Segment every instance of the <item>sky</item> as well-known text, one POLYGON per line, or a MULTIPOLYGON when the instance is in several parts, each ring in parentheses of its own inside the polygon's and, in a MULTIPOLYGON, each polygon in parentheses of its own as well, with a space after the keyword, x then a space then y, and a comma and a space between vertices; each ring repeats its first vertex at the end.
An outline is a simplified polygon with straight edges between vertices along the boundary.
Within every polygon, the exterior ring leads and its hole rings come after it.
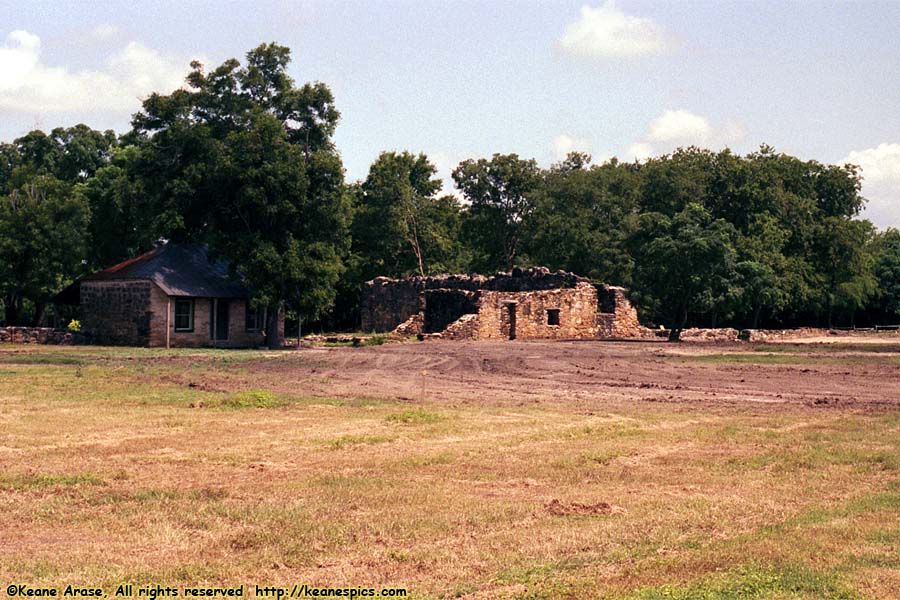
POLYGON ((381 151, 406 150, 428 154, 451 192, 450 171, 462 160, 512 152, 549 166, 574 150, 589 152, 598 164, 615 155, 621 160, 640 160, 691 144, 745 154, 765 143, 785 153, 830 164, 854 163, 862 167, 865 216, 882 228, 900 224, 900 2, 771 2, 500 0, 402 0, 110 1, 55 2, 0 0, 0 141, 10 141, 32 130, 85 123, 96 129, 128 130, 131 116, 151 91, 169 92, 181 85, 193 58, 213 67, 266 41, 290 46, 294 59, 289 71, 297 82, 323 81, 333 89, 342 118, 334 138, 350 180, 362 179, 381 151))

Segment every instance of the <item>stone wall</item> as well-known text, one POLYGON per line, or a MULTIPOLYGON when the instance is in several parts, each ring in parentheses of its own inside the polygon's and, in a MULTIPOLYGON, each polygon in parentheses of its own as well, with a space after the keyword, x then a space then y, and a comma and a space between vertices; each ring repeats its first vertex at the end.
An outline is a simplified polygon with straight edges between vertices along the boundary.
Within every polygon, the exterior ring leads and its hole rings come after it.
POLYGON ((465 314, 450 325, 443 331, 434 335, 442 339, 457 340, 464 340, 476 338, 479 324, 479 314, 465 314))
MULTIPOLYGON (((475 292, 482 290, 509 292, 519 292, 571 288, 588 280, 564 271, 551 271, 543 266, 525 270, 517 268, 508 273, 502 272, 490 277, 476 274, 466 275, 457 274, 399 279, 379 277, 364 284, 361 296, 361 331, 387 332, 392 330, 416 313, 426 313, 426 291, 437 290, 455 290, 475 292)), ((446 323, 451 322, 464 313, 459 313, 446 323)))
POLYGON ((388 332, 405 322, 416 313, 422 312, 424 308, 422 294, 424 290, 424 282, 422 278, 413 278, 397 280, 384 277, 380 277, 366 283, 362 291, 360 308, 361 314, 361 330, 365 332, 388 332))
POLYGON ((646 336, 645 328, 640 325, 637 312, 625 295, 626 289, 621 287, 613 286, 598 286, 599 302, 599 311, 596 317, 597 336, 604 338, 637 338, 646 336), (611 310, 613 312, 602 312, 611 310))
POLYGON ((593 285, 583 282, 572 288, 554 289, 524 292, 500 292, 484 290, 481 295, 476 339, 590 338, 596 336, 597 293, 593 285), (559 310, 559 325, 553 325, 549 323, 549 310, 559 310))
POLYGON ((36 327, 25 327, 10 326, 6 327, 0 327, 0 343, 25 343, 59 345, 67 345, 75 342, 73 334, 67 331, 57 330, 52 328, 36 327))
POLYGON ((151 325, 151 291, 155 286, 148 280, 122 280, 118 281, 83 281, 80 288, 82 320, 82 333, 88 342, 101 344, 145 346, 149 344, 151 325))
POLYGON ((568 272, 536 267, 526 270, 518 269, 488 277, 480 275, 446 275, 427 277, 415 277, 399 280, 380 277, 367 283, 363 289, 361 305, 363 331, 381 332, 395 330, 399 326, 406 330, 414 315, 420 315, 423 334, 456 339, 468 337, 478 339, 509 339, 513 328, 509 305, 515 305, 515 338, 534 338, 641 337, 645 333, 638 320, 637 313, 625 296, 626 289, 619 287, 593 284, 588 280, 568 272), (477 313, 479 318, 461 320, 463 316, 477 313), (440 334, 449 328, 454 329, 446 336, 440 334), (551 319, 548 311, 556 311, 551 319), (558 314, 559 323, 553 323, 558 314))

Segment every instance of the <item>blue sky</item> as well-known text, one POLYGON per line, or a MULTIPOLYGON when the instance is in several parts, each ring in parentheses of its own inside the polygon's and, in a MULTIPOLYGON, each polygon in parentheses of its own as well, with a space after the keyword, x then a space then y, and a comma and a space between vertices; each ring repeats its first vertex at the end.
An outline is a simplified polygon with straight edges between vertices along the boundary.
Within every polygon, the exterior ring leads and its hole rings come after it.
POLYGON ((628 160, 664 153, 687 143, 748 153, 764 142, 790 154, 831 163, 856 162, 864 168, 864 194, 871 200, 866 216, 882 227, 900 224, 900 2, 747 2, 421 1, 117 2, 30 2, 0 0, 0 140, 9 141, 37 126, 46 129, 79 122, 123 132, 149 90, 169 91, 179 85, 193 57, 214 66, 267 40, 293 48, 292 75, 299 81, 322 80, 332 87, 343 118, 335 138, 350 180, 362 178, 380 150, 409 150, 429 154, 449 184, 449 171, 462 159, 512 151, 548 166, 572 149, 590 152, 598 163, 613 155, 628 160))

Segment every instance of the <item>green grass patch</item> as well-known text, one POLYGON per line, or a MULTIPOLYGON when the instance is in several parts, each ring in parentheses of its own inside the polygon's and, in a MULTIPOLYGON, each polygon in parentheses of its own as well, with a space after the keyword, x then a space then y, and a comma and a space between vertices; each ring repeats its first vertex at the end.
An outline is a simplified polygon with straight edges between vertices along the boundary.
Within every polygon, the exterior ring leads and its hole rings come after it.
POLYGON ((745 565, 720 576, 713 576, 700 581, 684 585, 670 584, 641 590, 628 598, 632 600, 760 600, 790 598, 807 598, 821 600, 857 600, 862 598, 839 581, 835 575, 797 566, 777 567, 762 567, 754 565, 745 565))
POLYGON ((769 352, 808 353, 842 353, 846 352, 865 353, 900 353, 900 344, 888 343, 844 343, 801 344, 785 343, 781 344, 763 343, 756 343, 749 345, 750 349, 756 352, 769 352))
POLYGON ((393 438, 385 436, 373 435, 346 435, 327 441, 328 447, 334 450, 338 450, 359 445, 371 445, 392 442, 393 438))
POLYGON ((20 353, 0 353, 0 364, 33 365, 83 365, 87 362, 81 357, 64 354, 42 354, 20 353))
POLYGON ((38 489, 61 486, 100 485, 106 485, 105 481, 97 475, 92 473, 79 473, 77 474, 6 474, 0 475, 0 489, 9 490, 17 490, 38 489))
POLYGON ((417 408, 403 410, 399 412, 388 414, 384 420, 390 423, 411 424, 422 424, 435 423, 444 420, 444 416, 436 412, 417 408))
POLYGON ((453 463, 455 459, 453 454, 449 452, 439 452, 441 453, 423 456, 413 456, 402 459, 398 464, 403 467, 424 467, 438 465, 444 465, 453 463))
POLYGON ((781 351, 781 353, 763 353, 758 351, 747 353, 732 353, 710 354, 691 356, 679 356, 676 360, 710 364, 746 364, 769 365, 852 365, 873 364, 900 365, 900 356, 891 355, 885 356, 847 355, 839 356, 809 353, 791 353, 787 351, 781 351))
POLYGON ((227 396, 209 401, 209 406, 218 408, 229 409, 270 408, 285 406, 287 403, 278 397, 272 392, 264 390, 253 390, 227 396))
POLYGON ((865 537, 866 541, 876 544, 890 546, 900 546, 900 529, 894 529, 892 530, 879 530, 872 532, 865 537))
POLYGON ((725 353, 721 354, 711 354, 686 357, 682 359, 694 362, 716 364, 805 364, 822 362, 822 358, 789 354, 760 354, 725 353))

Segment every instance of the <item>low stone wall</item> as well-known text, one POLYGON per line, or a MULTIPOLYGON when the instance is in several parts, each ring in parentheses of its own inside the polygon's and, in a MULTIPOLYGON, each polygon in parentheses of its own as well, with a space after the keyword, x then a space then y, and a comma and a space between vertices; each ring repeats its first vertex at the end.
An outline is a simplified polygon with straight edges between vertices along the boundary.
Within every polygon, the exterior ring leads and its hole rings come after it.
POLYGON ((423 333, 424 329, 424 317, 422 313, 417 313, 396 327, 390 334, 401 337, 417 336, 423 333))
POLYGON ((66 331, 58 330, 51 328, 25 327, 10 327, 0 327, 0 343, 26 343, 35 344, 66 345, 75 343, 73 333, 66 331))
POLYGON ((479 322, 479 314, 465 314, 440 333, 433 335, 442 339, 457 340, 466 340, 475 338, 478 330, 479 322))
POLYGON ((889 339, 895 337, 900 341, 900 330, 888 329, 861 329, 841 330, 822 328, 798 328, 794 329, 774 330, 749 329, 743 330, 743 339, 754 342, 773 342, 809 339, 814 338, 846 338, 848 342, 860 337, 889 339))
POLYGON ((740 330, 729 328, 690 328, 682 331, 680 337, 681 341, 692 342, 730 342, 739 340, 740 330))

